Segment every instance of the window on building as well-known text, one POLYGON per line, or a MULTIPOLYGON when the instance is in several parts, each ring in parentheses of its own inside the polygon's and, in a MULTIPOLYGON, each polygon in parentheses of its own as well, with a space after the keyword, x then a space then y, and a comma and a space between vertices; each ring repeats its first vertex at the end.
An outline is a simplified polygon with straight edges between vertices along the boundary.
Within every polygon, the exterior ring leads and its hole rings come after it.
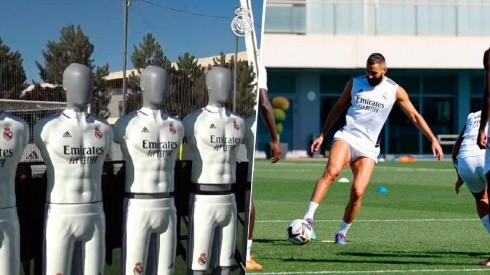
POLYGON ((300 0, 293 3, 286 1, 273 1, 268 1, 266 12, 265 25, 267 32, 284 33, 306 33, 306 0, 300 0))

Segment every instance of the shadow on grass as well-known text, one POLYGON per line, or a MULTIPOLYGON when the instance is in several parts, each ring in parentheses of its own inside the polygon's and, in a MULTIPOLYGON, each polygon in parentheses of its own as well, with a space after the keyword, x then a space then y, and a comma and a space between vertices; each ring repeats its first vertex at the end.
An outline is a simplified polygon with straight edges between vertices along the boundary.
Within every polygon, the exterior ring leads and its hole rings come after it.
POLYGON ((465 257, 460 259, 471 258, 475 258, 477 261, 488 257, 488 254, 473 252, 459 252, 451 251, 452 252, 431 251, 419 252, 395 251, 394 252, 376 253, 370 253, 344 252, 336 253, 333 258, 325 259, 299 258, 295 258, 281 259, 285 262, 306 262, 327 263, 331 262, 336 263, 353 263, 360 264, 358 263, 370 264, 374 263, 379 264, 405 265, 409 264, 416 265, 430 265, 435 266, 444 265, 451 266, 449 265, 459 266, 466 263, 459 261, 449 260, 449 256, 454 259, 460 256, 465 257), (440 259, 448 259, 448 261, 441 262, 440 259), (344 257, 344 259, 336 257, 337 256, 344 257), (349 259, 345 258, 353 257, 349 259))
POLYGON ((292 243, 287 240, 283 239, 255 239, 254 237, 253 242, 255 243, 259 243, 271 245, 275 245, 279 246, 279 245, 283 246, 289 244, 293 245, 292 243))

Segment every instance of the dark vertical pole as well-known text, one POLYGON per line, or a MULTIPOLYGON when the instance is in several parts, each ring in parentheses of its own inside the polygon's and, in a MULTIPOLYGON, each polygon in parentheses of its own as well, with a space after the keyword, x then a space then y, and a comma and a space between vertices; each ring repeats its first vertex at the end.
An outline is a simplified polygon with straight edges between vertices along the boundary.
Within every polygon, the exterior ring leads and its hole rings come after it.
POLYGON ((128 10, 130 3, 131 0, 123 0, 124 2, 124 38, 123 59, 123 76, 122 107, 122 111, 120 115, 121 116, 125 115, 126 111, 126 104, 127 82, 126 72, 127 66, 127 44, 128 22, 128 10))

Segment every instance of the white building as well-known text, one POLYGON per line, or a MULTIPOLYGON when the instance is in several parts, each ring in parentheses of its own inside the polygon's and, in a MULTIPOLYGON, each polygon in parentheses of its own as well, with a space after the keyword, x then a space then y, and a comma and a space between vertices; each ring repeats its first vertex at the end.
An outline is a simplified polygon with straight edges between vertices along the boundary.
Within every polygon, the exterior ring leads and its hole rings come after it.
MULTIPOLYGON (((351 77, 364 74, 366 58, 373 52, 380 52, 385 56, 389 70, 387 75, 406 89, 412 101, 436 134, 456 134, 461 131, 468 113, 479 109, 483 90, 484 74, 482 63, 483 52, 490 47, 490 1, 480 0, 323 0, 267 0, 262 55, 268 71, 270 97, 281 95, 290 99, 291 107, 288 111, 281 140, 288 143, 290 152, 298 156, 306 156, 311 138, 319 134, 327 114, 341 93, 345 84, 351 77)), ((425 138, 405 117, 399 108, 395 106, 382 134, 382 153, 429 153, 430 145, 425 138)), ((259 134, 257 142, 259 149, 270 140, 264 126, 259 120, 259 134)), ((445 153, 450 154, 449 147, 445 147, 445 153)))

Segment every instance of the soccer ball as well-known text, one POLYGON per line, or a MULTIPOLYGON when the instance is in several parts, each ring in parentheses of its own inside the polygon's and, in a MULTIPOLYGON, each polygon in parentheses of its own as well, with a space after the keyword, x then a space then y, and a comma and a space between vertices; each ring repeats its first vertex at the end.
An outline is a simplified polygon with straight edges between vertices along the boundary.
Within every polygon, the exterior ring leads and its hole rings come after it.
POLYGON ((296 219, 289 223, 287 230, 288 238, 288 240, 295 244, 301 245, 309 242, 311 238, 312 232, 312 228, 310 224, 306 221, 302 219, 296 219))

